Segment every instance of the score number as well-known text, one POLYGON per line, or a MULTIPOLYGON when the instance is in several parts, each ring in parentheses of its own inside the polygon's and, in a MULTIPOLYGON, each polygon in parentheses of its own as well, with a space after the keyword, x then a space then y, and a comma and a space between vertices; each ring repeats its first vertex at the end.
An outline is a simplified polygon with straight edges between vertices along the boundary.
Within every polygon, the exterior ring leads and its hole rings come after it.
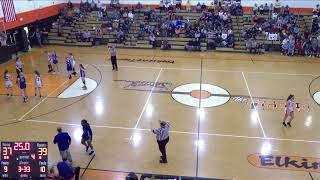
POLYGON ((38 148, 38 156, 47 156, 48 153, 47 148, 38 148))

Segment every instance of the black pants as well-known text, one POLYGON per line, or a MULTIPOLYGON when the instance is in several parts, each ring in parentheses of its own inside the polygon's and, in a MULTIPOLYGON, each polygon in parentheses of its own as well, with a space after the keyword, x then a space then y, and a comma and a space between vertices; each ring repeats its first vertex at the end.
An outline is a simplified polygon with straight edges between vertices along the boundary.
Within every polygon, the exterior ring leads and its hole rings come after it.
POLYGON ((111 61, 113 70, 117 70, 117 61, 116 56, 111 56, 111 61))
POLYGON ((161 157, 163 161, 167 161, 166 150, 166 146, 169 141, 169 137, 161 141, 157 141, 159 148, 160 151, 162 155, 162 157, 161 157))

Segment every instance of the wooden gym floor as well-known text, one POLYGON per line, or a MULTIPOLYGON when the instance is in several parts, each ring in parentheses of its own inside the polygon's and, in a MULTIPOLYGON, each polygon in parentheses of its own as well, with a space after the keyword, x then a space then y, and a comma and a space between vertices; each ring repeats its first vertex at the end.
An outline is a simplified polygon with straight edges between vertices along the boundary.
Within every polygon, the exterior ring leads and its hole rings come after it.
MULTIPOLYGON (((291 157, 299 156, 302 163, 301 158, 320 158, 319 121, 320 110, 312 95, 320 90, 319 70, 320 66, 320 59, 301 57, 285 57, 275 53, 263 55, 236 54, 226 53, 147 50, 118 49, 119 71, 115 72, 111 70, 106 47, 78 48, 70 47, 48 46, 41 49, 35 49, 22 56, 28 83, 29 103, 22 103, 22 98, 18 96, 8 99, 5 95, 4 83, 1 78, 0 98, 1 110, 0 141, 49 141, 49 162, 52 166, 60 159, 58 148, 51 142, 56 133, 56 127, 60 126, 72 136, 71 152, 76 165, 90 169, 84 175, 84 179, 97 179, 104 170, 206 177, 226 179, 260 180, 265 179, 285 179, 296 180, 320 179, 315 168, 310 173, 301 168, 258 167, 259 155, 281 155, 291 157), (67 90, 78 79, 68 80, 64 68, 64 58, 70 51, 74 54, 77 64, 82 63, 86 65, 88 77, 96 82, 97 87, 87 94, 68 98, 58 98, 59 94, 67 90), (158 127, 158 119, 169 121, 172 125, 168 147, 168 164, 158 164, 159 154, 154 135, 150 132, 150 128, 158 127), (87 155, 80 143, 82 130, 80 124, 82 118, 87 119, 93 128, 96 156, 92 159, 87 155), (284 104, 288 94, 295 94, 295 103, 298 103, 292 128, 286 128, 281 125, 284 112, 284 104), (46 50, 56 50, 60 58, 60 73, 55 75, 47 74, 46 50), (43 99, 33 97, 33 70, 39 70, 44 78, 43 99), (98 174, 93 171, 99 170, 98 174)), ((7 63, 0 65, 0 74, 7 68, 15 76, 13 59, 7 63)), ((19 95, 18 87, 14 87, 15 95, 19 95)))

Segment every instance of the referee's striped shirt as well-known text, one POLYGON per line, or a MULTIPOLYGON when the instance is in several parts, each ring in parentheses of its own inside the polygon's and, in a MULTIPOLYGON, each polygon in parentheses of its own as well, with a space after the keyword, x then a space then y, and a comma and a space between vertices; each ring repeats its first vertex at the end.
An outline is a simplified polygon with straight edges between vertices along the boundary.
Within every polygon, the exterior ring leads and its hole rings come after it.
POLYGON ((163 123, 165 123, 164 127, 162 127, 155 129, 152 130, 153 133, 156 134, 156 138, 158 141, 162 141, 168 138, 169 137, 169 133, 170 125, 169 123, 163 121, 163 123))

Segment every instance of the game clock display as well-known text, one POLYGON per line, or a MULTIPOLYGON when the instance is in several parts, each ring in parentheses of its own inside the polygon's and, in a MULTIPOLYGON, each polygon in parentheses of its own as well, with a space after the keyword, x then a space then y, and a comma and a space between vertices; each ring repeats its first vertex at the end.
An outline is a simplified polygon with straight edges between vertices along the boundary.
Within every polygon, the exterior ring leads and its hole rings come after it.
POLYGON ((48 142, 1 142, 1 179, 41 179, 46 178, 47 173, 48 159, 48 142))

